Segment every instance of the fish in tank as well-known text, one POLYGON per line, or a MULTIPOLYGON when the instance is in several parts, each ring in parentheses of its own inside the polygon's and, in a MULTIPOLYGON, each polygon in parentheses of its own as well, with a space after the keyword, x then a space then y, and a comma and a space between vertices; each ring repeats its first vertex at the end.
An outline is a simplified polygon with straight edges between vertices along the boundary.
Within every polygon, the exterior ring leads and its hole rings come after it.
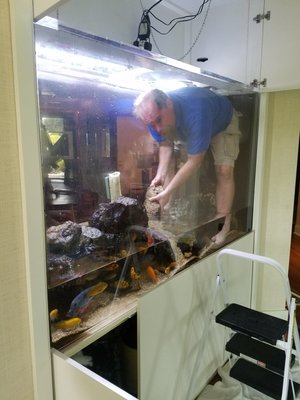
MULTIPOLYGON (((119 43, 61 26, 55 30, 36 23, 35 30, 37 79, 40 120, 41 165, 43 180, 48 287, 49 319, 52 345, 59 348, 95 326, 103 326, 136 304, 139 297, 163 283, 193 263, 252 230, 252 219, 257 133, 258 94, 246 85, 204 72, 190 65, 132 46, 119 43), (165 188, 162 184, 152 184, 159 174, 162 144, 153 131, 156 127, 154 121, 143 121, 134 111, 137 100, 142 93, 156 89, 171 96, 186 88, 191 92, 199 89, 213 97, 224 98, 235 114, 239 135, 239 150, 235 160, 234 177, 235 190, 232 202, 231 224, 220 244, 212 240, 224 227, 227 217, 218 214, 216 192, 218 186, 214 155, 209 146, 199 168, 186 180, 175 189, 166 207, 155 201, 165 188)), ((172 156, 168 167, 175 176, 183 167, 190 155, 182 138, 171 141, 172 156)))

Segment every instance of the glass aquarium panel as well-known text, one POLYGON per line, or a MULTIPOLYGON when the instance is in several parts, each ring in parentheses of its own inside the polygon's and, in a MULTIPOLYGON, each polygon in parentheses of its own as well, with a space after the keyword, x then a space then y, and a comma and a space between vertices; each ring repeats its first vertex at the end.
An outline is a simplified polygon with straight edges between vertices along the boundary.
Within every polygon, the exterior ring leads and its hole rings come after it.
MULTIPOLYGON (((40 122, 41 146, 45 217, 49 308, 52 346, 61 348, 96 327, 104 327, 135 304, 140 296, 164 282, 193 263, 252 230, 252 219, 257 133, 258 94, 245 85, 201 71, 197 68, 136 47, 118 43, 66 28, 52 29, 36 24, 36 59, 40 122), (229 216, 219 208, 220 193, 219 178, 229 179, 220 161, 216 167, 210 145, 207 150, 188 150, 177 124, 167 141, 161 143, 153 138, 145 123, 160 131, 153 121, 143 121, 135 116, 133 106, 139 94, 154 88, 167 93, 175 105, 176 94, 185 89, 198 89, 229 100, 230 112, 233 106, 235 119, 234 135, 229 132, 227 136, 238 137, 235 159, 235 168, 231 169, 234 179, 230 178, 232 205, 229 216), (167 175, 176 174, 192 159, 199 162, 190 177, 179 182, 165 206, 151 199, 167 187, 167 181, 154 185, 155 178, 159 172, 162 149, 172 149, 167 175)), ((225 153, 233 151, 229 145, 224 138, 225 153)))

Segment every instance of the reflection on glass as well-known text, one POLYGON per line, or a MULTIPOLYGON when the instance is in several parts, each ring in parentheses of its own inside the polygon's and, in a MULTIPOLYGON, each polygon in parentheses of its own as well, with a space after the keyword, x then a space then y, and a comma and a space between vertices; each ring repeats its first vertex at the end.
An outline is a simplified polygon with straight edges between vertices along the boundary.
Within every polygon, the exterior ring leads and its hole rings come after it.
MULTIPOLYGON (((119 44, 79 32, 70 31, 66 29, 54 30, 36 25, 37 72, 41 130, 41 147, 45 208, 49 311, 53 345, 57 347, 69 345, 76 334, 88 333, 95 326, 102 327, 134 308, 138 297, 169 279, 175 274, 224 245, 244 235, 252 229, 252 217, 256 146, 256 121, 257 95, 244 85, 205 73, 200 74, 198 69, 134 47, 119 44), (223 242, 216 247, 210 239, 224 227, 224 217, 216 218, 216 178, 213 158, 209 150, 200 169, 174 191, 168 207, 162 210, 157 203, 148 199, 156 195, 157 187, 149 186, 157 174, 160 158, 160 145, 152 138, 143 122, 133 114, 133 104, 141 92, 155 87, 167 92, 185 87, 205 88, 215 94, 227 96, 238 114, 239 129, 241 133, 240 150, 235 166, 235 193, 232 209, 231 225, 223 242)), ((184 142, 175 141, 171 166, 175 174, 188 158, 184 142)))

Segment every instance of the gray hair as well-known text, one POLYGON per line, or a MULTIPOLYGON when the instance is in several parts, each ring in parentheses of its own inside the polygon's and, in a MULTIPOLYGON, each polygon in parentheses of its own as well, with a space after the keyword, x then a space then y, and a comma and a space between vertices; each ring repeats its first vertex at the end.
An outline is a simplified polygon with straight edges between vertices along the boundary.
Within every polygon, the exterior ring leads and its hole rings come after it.
POLYGON ((141 118, 141 117, 143 113, 144 105, 149 102, 154 102, 157 106, 160 110, 161 109, 167 106, 168 95, 164 92, 158 89, 151 89, 150 91, 143 93, 140 94, 136 99, 133 106, 133 113, 137 118, 141 118))

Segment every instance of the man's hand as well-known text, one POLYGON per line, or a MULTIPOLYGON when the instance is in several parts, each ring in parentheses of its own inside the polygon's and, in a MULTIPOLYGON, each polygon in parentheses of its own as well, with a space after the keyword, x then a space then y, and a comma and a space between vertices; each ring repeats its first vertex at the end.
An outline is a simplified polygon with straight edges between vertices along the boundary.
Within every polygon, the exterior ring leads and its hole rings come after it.
MULTIPOLYGON (((172 194, 175 190, 183 185, 187 180, 201 165, 205 155, 205 152, 194 155, 189 155, 187 160, 185 164, 181 168, 173 178, 167 185, 162 192, 157 195, 150 198, 149 199, 151 202, 154 201, 159 203, 162 211, 169 202, 172 194)), ((156 175, 155 179, 160 175, 156 175)))
POLYGON ((161 210, 164 210, 168 204, 170 200, 171 194, 170 194, 165 190, 162 191, 162 192, 157 195, 150 198, 149 200, 152 202, 156 202, 160 204, 161 210))
POLYGON ((167 141, 161 144, 159 148, 159 163, 156 175, 152 181, 150 185, 151 186, 166 186, 170 180, 170 175, 173 176, 173 170, 171 174, 170 169, 170 167, 172 162, 173 154, 173 145, 167 141))
POLYGON ((157 175, 156 175, 152 181, 151 180, 150 186, 161 186, 159 185, 163 186, 164 184, 164 180, 161 176, 157 175))

